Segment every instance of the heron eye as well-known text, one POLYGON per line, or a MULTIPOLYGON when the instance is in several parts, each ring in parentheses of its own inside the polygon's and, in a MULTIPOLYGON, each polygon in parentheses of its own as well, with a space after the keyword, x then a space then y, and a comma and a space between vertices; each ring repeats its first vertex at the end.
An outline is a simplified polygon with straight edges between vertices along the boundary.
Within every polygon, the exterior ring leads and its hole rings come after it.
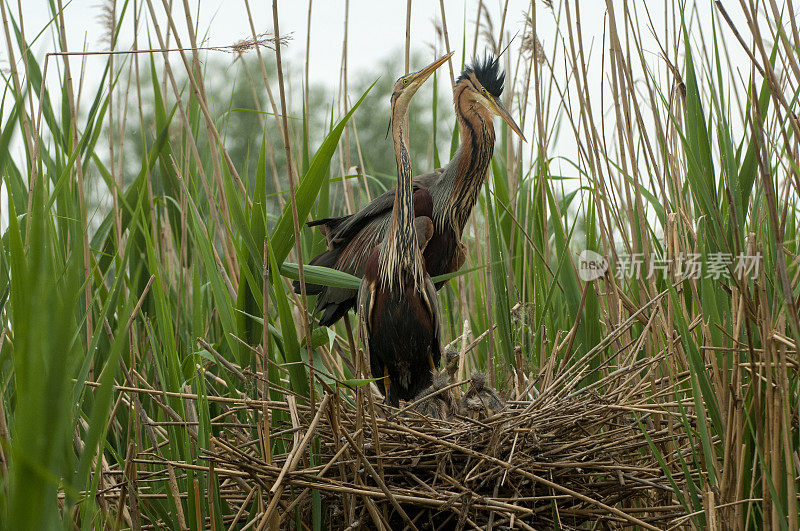
POLYGON ((408 84, 408 79, 403 79, 403 84, 406 85, 408 84))

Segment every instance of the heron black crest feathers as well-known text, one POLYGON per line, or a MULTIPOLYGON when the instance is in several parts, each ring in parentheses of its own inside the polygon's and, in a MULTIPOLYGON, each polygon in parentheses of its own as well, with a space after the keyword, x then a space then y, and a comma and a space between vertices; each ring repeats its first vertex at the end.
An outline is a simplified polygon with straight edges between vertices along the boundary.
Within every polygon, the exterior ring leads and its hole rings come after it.
POLYGON ((501 71, 499 58, 487 53, 482 59, 478 58, 474 59, 472 64, 465 67, 463 73, 459 76, 457 83, 466 77, 471 71, 486 90, 496 97, 500 97, 504 88, 505 73, 501 71))

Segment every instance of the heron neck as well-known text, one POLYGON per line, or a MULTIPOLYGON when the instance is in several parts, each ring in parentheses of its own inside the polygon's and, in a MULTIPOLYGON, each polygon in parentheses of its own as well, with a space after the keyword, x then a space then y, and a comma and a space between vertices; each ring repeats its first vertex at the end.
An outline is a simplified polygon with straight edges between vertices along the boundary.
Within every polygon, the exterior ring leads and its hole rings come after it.
POLYGON ((418 287, 422 285, 422 274, 421 259, 414 225, 412 169, 408 148, 409 136, 409 122, 407 108, 403 109, 393 109, 392 122, 392 134, 394 143, 397 172, 397 181, 390 230, 381 252, 382 266, 381 270, 383 283, 391 289, 397 282, 400 287, 410 276, 418 287))
POLYGON ((451 220, 460 238, 486 177, 492 158, 495 140, 495 133, 491 113, 482 105, 471 99, 469 93, 462 87, 455 93, 455 110, 458 122, 461 145, 459 150, 456 170, 453 179, 448 208, 451 220))

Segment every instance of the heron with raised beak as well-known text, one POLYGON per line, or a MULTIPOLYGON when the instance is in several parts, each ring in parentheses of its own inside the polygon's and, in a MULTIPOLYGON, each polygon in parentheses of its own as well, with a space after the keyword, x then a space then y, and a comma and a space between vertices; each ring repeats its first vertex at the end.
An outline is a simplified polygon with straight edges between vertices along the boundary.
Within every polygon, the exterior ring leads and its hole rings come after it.
POLYGON ((388 404, 398 406, 400 399, 410 400, 431 383, 432 373, 438 366, 441 355, 439 328, 439 312, 435 289, 426 268, 422 254, 433 234, 433 201, 428 190, 413 190, 411 162, 408 149, 409 133, 408 109, 412 97, 433 72, 451 57, 452 53, 435 61, 421 70, 401 77, 396 81, 391 97, 391 129, 397 169, 397 181, 388 232, 380 245, 375 246, 367 259, 363 278, 358 293, 358 307, 362 314, 372 376, 381 380, 376 381, 388 404))

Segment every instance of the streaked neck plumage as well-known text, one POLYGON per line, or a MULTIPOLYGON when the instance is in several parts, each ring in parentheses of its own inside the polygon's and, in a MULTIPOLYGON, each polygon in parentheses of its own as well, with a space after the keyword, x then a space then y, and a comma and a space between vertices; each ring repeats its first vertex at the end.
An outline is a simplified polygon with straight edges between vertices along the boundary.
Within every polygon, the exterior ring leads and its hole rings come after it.
POLYGON ((471 98, 467 87, 469 82, 465 81, 457 85, 454 92, 455 110, 459 127, 461 145, 442 177, 431 190, 435 204, 445 206, 434 210, 434 222, 440 227, 452 227, 460 238, 485 180, 492 156, 495 142, 495 132, 490 111, 485 107, 471 98))
POLYGON ((414 218, 412 176, 412 167, 408 149, 409 135, 408 103, 398 97, 393 99, 391 126, 394 143, 397 171, 397 181, 390 228, 386 239, 380 249, 380 279, 382 286, 390 290, 404 287, 406 280, 413 280, 414 286, 420 291, 423 287, 423 269, 422 260, 414 224, 414 218))

